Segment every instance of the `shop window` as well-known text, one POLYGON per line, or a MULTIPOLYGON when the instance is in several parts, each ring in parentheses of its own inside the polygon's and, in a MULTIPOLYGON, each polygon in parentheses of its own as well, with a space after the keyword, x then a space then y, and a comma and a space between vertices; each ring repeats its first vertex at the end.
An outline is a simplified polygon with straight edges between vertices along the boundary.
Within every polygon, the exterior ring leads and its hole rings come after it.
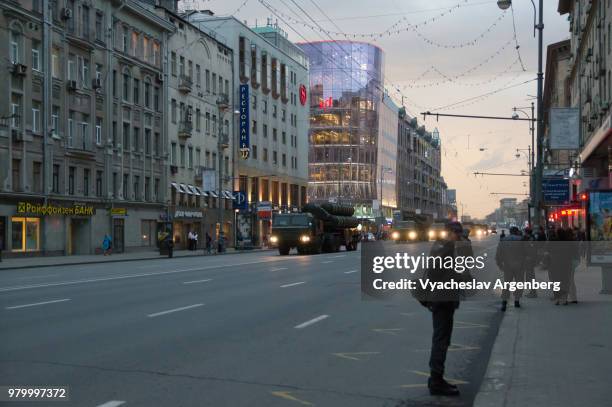
POLYGON ((32 218, 12 217, 11 221, 12 223, 12 251, 20 252, 27 251, 35 251, 39 250, 39 240, 40 218, 32 218))

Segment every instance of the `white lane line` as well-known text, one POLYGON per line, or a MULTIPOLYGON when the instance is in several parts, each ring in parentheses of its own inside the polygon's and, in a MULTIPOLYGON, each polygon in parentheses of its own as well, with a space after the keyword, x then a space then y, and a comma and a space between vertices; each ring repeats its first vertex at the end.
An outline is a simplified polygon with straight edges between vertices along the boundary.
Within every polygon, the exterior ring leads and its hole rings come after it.
POLYGON ((168 314, 185 310, 196 308, 205 305, 203 304, 196 304, 188 306, 187 306, 169 310, 159 312, 147 315, 147 316, 151 318, 168 314))
POLYGON ((125 404, 125 401, 112 400, 97 406, 98 407, 117 407, 122 405, 125 404))
POLYGON ((296 329, 301 329, 313 324, 314 324, 325 319, 329 317, 329 315, 320 315, 320 316, 305 322, 294 327, 296 329))
POLYGON ((355 273, 358 271, 356 270, 351 270, 349 271, 345 271, 344 274, 348 274, 355 273))
POLYGON ((303 281, 301 282, 291 283, 289 284, 281 285, 280 288, 284 288, 300 285, 306 283, 303 281))
POLYGON ((172 274, 186 272, 230 267, 257 264, 277 261, 281 261, 277 259, 271 260, 261 260, 248 262, 211 266, 178 270, 156 272, 135 274, 124 275, 103 277, 91 279, 64 281, 65 282, 47 283, 17 286, 0 287, 0 292, 5 292, 36 288, 40 288, 88 283, 125 279, 161 275, 172 274))
POLYGON ((212 281, 212 279, 202 279, 204 280, 199 280, 183 282, 183 284, 191 284, 207 282, 212 281))
POLYGON ((334 262, 332 261, 322 261, 322 264, 328 264, 334 262))
POLYGON ((345 255, 337 255, 333 256, 328 257, 330 258, 342 258, 347 256, 345 255))
POLYGON ((273 268, 269 270, 271 271, 276 271, 287 270, 287 267, 276 267, 278 268, 273 268))
POLYGON ((23 308, 36 306, 49 304, 63 302, 70 301, 70 299, 60 299, 58 300, 54 300, 36 303, 27 304, 14 306, 6 307, 5 309, 9 310, 14 309, 18 309, 23 308))

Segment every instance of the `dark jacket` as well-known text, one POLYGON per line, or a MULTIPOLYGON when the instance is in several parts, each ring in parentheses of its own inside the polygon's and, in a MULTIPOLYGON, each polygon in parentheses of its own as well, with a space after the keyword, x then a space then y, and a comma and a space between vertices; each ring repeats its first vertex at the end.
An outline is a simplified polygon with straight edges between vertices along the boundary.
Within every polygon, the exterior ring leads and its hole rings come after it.
MULTIPOLYGON (((463 281, 463 274, 455 272, 452 267, 445 267, 444 260, 450 257, 454 259, 455 255, 456 242, 448 240, 440 240, 433 243, 429 256, 439 257, 443 259, 442 266, 435 264, 430 268, 425 271, 423 278, 433 282, 448 282, 454 280, 458 282, 463 281)), ((461 292, 458 290, 441 290, 437 289, 433 291, 427 291, 426 295, 426 299, 429 307, 444 306, 453 306, 458 309, 461 292)))
POLYGON ((527 242, 523 242, 521 236, 512 234, 510 234, 499 243, 496 254, 496 263, 501 270, 508 270, 517 271, 524 267, 525 267, 525 247, 527 242))

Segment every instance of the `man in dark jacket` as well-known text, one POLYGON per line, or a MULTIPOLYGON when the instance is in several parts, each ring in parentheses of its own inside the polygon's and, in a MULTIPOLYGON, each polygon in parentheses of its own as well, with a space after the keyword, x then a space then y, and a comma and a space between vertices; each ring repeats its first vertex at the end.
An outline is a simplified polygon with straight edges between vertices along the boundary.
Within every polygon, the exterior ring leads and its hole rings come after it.
MULTIPOLYGON (((448 348, 450 346, 454 320, 453 321, 455 311, 459 306, 460 292, 456 290, 442 290, 438 289, 431 293, 427 301, 428 307, 432 313, 433 329, 431 354, 429 363, 431 375, 428 381, 428 387, 432 395, 456 396, 460 393, 456 386, 449 383, 444 379, 445 362, 448 348)), ((455 257, 455 244, 463 240, 463 228, 459 222, 452 222, 447 225, 448 238, 444 240, 439 240, 434 243, 429 256, 438 256, 444 259, 448 257, 455 257)), ((427 277, 432 282, 462 281, 462 276, 453 269, 441 267, 428 270, 427 277)))
MULTIPOLYGON (((509 234, 504 240, 499 243, 496 254, 496 262, 498 266, 503 272, 504 278, 504 282, 513 282, 511 281, 522 282, 525 280, 525 246, 519 229, 515 226, 510 228, 509 234)), ((506 287, 502 292, 502 301, 501 312, 506 311, 507 305, 507 301, 510 296, 510 291, 506 287)), ((514 291, 514 304, 516 308, 520 308, 520 299, 523 291, 518 289, 514 291)))

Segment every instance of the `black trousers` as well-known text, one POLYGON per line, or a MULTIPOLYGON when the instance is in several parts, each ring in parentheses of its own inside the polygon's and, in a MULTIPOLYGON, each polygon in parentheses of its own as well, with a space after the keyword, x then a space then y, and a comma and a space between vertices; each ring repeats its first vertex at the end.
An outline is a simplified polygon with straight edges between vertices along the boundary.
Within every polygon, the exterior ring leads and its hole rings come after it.
POLYGON ((442 302, 433 304, 430 308, 432 312, 433 327, 432 344, 430 359, 429 364, 432 377, 443 377, 445 368, 445 363, 448 347, 450 346, 453 327, 453 320, 456 307, 456 304, 451 302, 442 302))

